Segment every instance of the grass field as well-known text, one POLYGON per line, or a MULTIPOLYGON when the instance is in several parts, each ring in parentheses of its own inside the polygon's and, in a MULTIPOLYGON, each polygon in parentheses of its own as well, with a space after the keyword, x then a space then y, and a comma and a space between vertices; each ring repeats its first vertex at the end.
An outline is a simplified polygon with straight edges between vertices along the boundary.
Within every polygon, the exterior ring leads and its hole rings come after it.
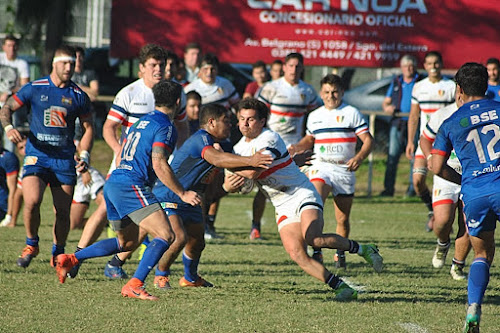
MULTIPOLYGON (((24 245, 24 228, 0 229, 0 332, 279 332, 461 332, 465 314, 466 282, 451 280, 448 264, 441 270, 432 269, 431 260, 436 238, 423 230, 427 211, 417 199, 365 197, 366 165, 359 174, 359 196, 355 199, 351 221, 351 237, 361 242, 376 242, 385 260, 385 270, 378 275, 357 256, 348 255, 348 270, 339 274, 360 290, 358 301, 343 303, 334 300, 334 295, 328 287, 304 273, 288 257, 281 245, 274 221, 272 208, 268 203, 263 226, 264 241, 252 242, 248 240, 251 203, 251 196, 231 195, 223 200, 216 224, 217 229, 226 238, 209 242, 202 258, 200 273, 217 287, 212 289, 182 289, 176 285, 183 271, 179 261, 173 267, 173 289, 162 293, 152 287, 152 274, 148 278, 149 291, 161 297, 158 303, 121 298, 120 291, 124 281, 109 281, 102 273, 107 258, 92 259, 83 265, 77 278, 60 286, 54 270, 49 266, 53 213, 49 204, 51 197, 47 191, 42 211, 40 254, 26 270, 17 267, 15 261, 24 245)), ((494 265, 491 270, 492 275, 483 306, 482 332, 500 332, 500 273, 494 265)), ((99 141, 95 147, 94 164, 104 171, 110 154, 99 141)), ((380 190, 383 176, 383 162, 377 161, 374 175, 374 193, 380 190)), ((325 208, 327 232, 336 229, 330 201, 325 208)), ((70 232, 67 253, 75 248, 81 231, 70 232)), ((333 270, 333 250, 324 250, 326 265, 333 270)), ((138 263, 134 256, 123 268, 132 274, 138 263)), ((397 193, 402 194, 406 188, 403 171, 397 193)), ((452 250, 446 263, 451 264, 452 250)))

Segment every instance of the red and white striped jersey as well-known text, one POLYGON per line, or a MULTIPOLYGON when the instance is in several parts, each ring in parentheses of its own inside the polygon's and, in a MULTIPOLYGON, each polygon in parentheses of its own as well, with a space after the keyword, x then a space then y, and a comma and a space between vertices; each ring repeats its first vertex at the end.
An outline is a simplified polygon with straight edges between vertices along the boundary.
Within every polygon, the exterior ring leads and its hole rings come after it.
POLYGON ((312 86, 302 81, 295 85, 291 85, 282 76, 281 78, 267 83, 263 86, 258 95, 258 99, 266 103, 270 110, 270 116, 268 120, 268 124, 269 128, 278 133, 283 139, 287 146, 298 142, 302 138, 302 134, 305 114, 321 105, 321 103, 316 92, 312 86))
POLYGON ((347 170, 346 162, 355 156, 356 148, 357 136, 368 132, 368 126, 363 116, 358 109, 343 103, 336 109, 328 110, 323 106, 310 113, 307 121, 306 134, 314 136, 314 148, 315 158, 312 163, 329 163, 340 167, 347 170))
POLYGON ((437 82, 431 82, 428 77, 414 84, 415 85, 412 92, 412 104, 418 104, 421 110, 420 119, 420 133, 421 135, 432 113, 441 108, 455 101, 455 83, 451 80, 444 78, 437 82))

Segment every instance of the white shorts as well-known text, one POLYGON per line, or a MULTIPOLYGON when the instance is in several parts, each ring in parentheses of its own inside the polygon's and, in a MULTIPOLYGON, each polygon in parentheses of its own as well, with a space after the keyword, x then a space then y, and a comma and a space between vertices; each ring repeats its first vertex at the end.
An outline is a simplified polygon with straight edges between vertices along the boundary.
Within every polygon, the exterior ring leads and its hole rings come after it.
POLYGON ((99 191, 103 188, 105 182, 105 178, 100 172, 93 168, 88 168, 92 178, 92 182, 86 186, 82 183, 81 175, 78 175, 73 197, 73 202, 80 203, 90 203, 91 200, 95 200, 99 191))
POLYGON ((454 204, 458 202, 459 197, 461 189, 461 186, 452 182, 446 180, 438 176, 434 175, 433 180, 433 196, 432 194, 433 207, 440 205, 447 204, 454 204))
POLYGON ((293 195, 293 199, 287 201, 278 206, 275 206, 276 221, 278 226, 278 232, 284 226, 293 223, 300 223, 300 215, 304 210, 311 209, 323 210, 323 204, 320 196, 311 184, 311 188, 303 187, 297 190, 293 195))
POLYGON ((355 189, 355 184, 356 180, 354 172, 347 171, 335 168, 328 164, 317 164, 310 167, 307 174, 311 182, 314 181, 320 181, 331 187, 333 196, 344 195, 350 196, 354 195, 355 189))

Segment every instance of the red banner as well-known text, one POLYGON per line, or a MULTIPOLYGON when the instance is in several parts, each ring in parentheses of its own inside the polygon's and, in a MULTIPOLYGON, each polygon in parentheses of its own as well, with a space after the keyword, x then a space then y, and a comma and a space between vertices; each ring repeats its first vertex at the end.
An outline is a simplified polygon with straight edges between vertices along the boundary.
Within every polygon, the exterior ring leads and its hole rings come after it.
POLYGON ((224 62, 252 63, 260 59, 268 63, 276 59, 283 59, 289 52, 301 52, 306 59, 306 65, 385 67, 395 67, 403 54, 414 54, 421 62, 425 53, 431 50, 442 52, 446 68, 457 68, 467 61, 483 62, 490 57, 500 57, 500 36, 499 32, 500 4, 495 0, 444 0, 438 1, 422 0, 188 0, 113 0, 112 19, 111 56, 125 58, 136 57, 141 46, 147 43, 154 42, 171 49, 181 55, 186 44, 195 41, 201 44, 204 52, 213 52, 224 62))

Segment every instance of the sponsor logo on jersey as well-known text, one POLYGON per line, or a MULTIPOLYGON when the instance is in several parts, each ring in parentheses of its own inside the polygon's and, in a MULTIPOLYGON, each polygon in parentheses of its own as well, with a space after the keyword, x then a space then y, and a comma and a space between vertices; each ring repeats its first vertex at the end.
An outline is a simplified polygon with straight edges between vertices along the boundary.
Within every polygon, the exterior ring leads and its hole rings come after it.
POLYGON ((473 219, 469 220, 471 221, 467 221, 467 224, 469 228, 477 228, 479 226, 480 222, 481 221, 477 221, 473 219))
POLYGON ((56 106, 52 106, 48 109, 44 109, 44 125, 47 127, 51 127, 66 128, 67 126, 66 118, 67 112, 65 108, 56 106))
POLYGON ((72 99, 73 98, 69 97, 62 96, 61 101, 62 104, 70 105, 71 107, 72 103, 72 99))
POLYGON ((465 128, 469 126, 470 124, 469 119, 467 118, 462 118, 459 123, 461 127, 465 128))
POLYGON ((161 206, 164 209, 176 209, 178 208, 178 204, 177 203, 163 202, 162 201, 161 206))
POLYGON ((137 129, 145 129, 150 122, 151 121, 139 121, 138 126, 137 124, 137 129))
POLYGON ((49 98, 48 97, 47 95, 41 95, 40 97, 40 101, 43 102, 47 102, 49 98))
POLYGON ((24 166, 33 165, 35 165, 37 163, 38 157, 34 156, 25 156, 24 161, 24 166))

